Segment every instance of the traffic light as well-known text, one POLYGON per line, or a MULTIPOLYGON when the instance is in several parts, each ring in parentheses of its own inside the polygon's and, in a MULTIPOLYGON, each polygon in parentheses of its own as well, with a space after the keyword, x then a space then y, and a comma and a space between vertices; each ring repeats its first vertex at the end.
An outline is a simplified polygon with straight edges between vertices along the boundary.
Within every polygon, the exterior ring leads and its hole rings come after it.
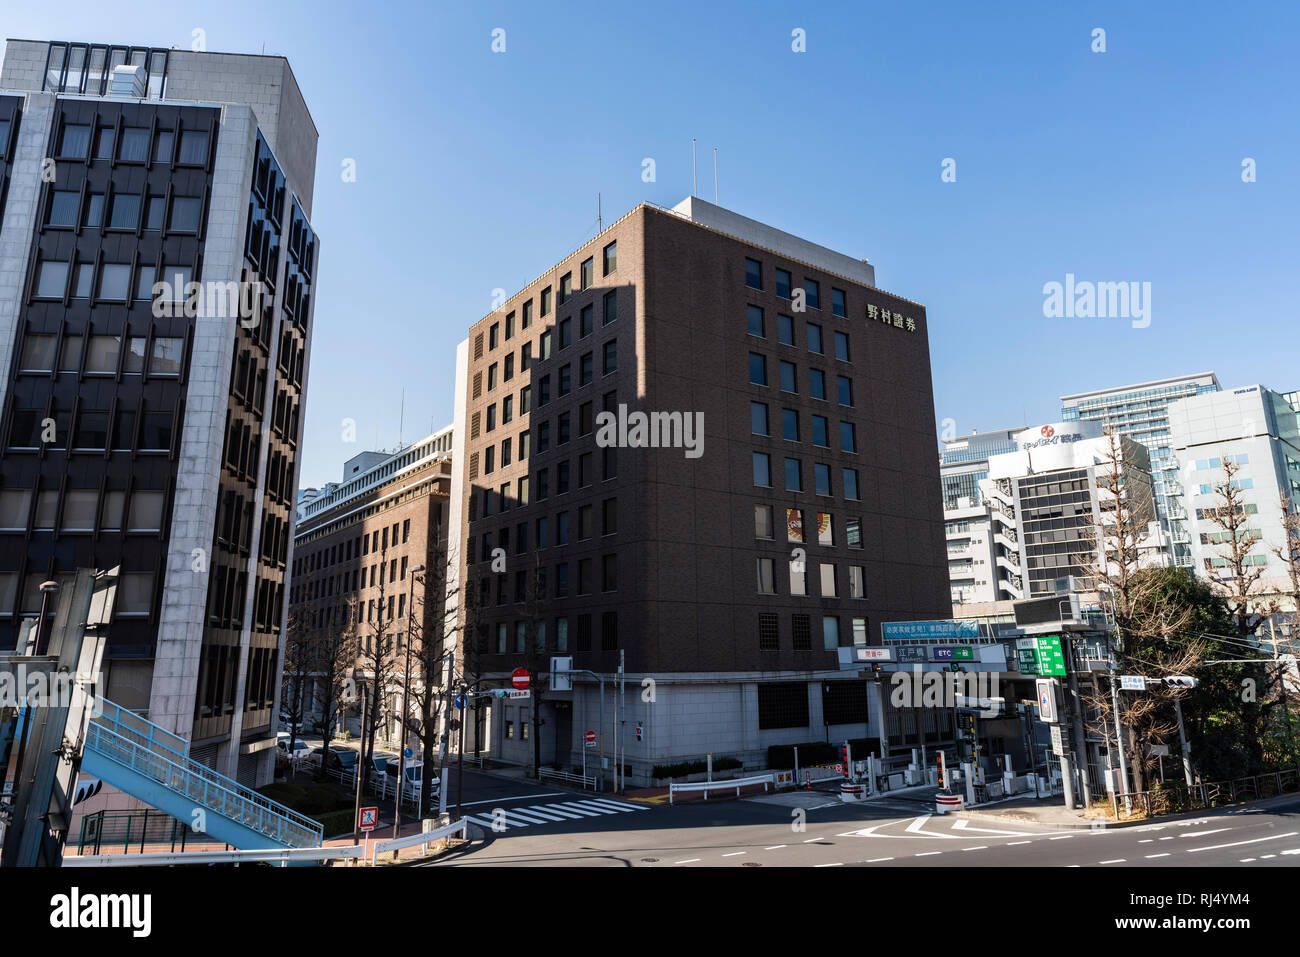
POLYGON ((643 739, 643 727, 642 723, 638 722, 636 729, 636 740, 640 743, 643 739))
POLYGON ((1196 687, 1198 683, 1198 679, 1187 676, 1169 676, 1164 678, 1164 682, 1168 687, 1182 689, 1190 689, 1196 687))
POLYGON ((850 777, 850 755, 849 746, 846 744, 841 747, 841 761, 843 768, 844 777, 850 777))
POLYGON ((883 665, 877 662, 872 664, 871 671, 874 679, 879 680, 883 673, 883 665))

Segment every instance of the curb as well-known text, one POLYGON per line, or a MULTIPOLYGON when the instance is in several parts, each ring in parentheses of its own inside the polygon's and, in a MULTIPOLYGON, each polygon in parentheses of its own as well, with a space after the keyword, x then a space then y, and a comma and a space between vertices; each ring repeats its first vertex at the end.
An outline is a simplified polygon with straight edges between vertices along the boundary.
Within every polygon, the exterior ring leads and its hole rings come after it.
POLYGON ((1018 824, 1034 824, 1046 827, 1085 830, 1112 830, 1206 817, 1216 813, 1224 813, 1234 808, 1245 808, 1267 806, 1271 802, 1279 803, 1300 798, 1300 791, 1284 795, 1276 795, 1268 798, 1173 814, 1128 821, 1111 821, 1104 819, 1083 822, 1075 821, 1048 822, 1029 816, 968 810, 949 812, 952 816, 973 820, 989 820, 1018 824))

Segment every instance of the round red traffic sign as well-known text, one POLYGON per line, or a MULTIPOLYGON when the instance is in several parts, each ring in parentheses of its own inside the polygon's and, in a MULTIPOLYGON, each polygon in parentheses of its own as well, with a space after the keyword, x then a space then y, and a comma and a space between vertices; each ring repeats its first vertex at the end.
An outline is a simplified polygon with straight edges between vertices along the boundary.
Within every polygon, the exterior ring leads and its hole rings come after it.
POLYGON ((596 740, 596 732, 593 730, 588 730, 585 734, 585 738, 586 742, 590 743, 594 743, 596 740))
POLYGON ((512 677, 512 683, 514 688, 518 690, 524 690, 529 687, 530 679, 530 675, 527 669, 521 668, 513 670, 512 677))

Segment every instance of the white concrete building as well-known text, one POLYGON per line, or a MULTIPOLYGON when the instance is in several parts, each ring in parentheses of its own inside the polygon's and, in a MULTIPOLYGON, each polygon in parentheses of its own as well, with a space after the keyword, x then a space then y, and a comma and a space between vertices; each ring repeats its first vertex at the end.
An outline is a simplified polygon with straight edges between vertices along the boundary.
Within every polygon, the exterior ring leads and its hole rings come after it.
POLYGON ((1248 557, 1265 571, 1256 589, 1262 594, 1286 593, 1290 587, 1285 565, 1273 552, 1285 541, 1279 504, 1284 491, 1295 507, 1300 507, 1300 407, 1296 393, 1282 394, 1257 384, 1226 391, 1189 398, 1171 404, 1169 414, 1173 444, 1182 465, 1182 483, 1186 491, 1190 546, 1198 574, 1214 579, 1225 574, 1224 557, 1229 549, 1222 539, 1227 533, 1208 516, 1223 500, 1216 490, 1225 480, 1223 461, 1233 459, 1244 506, 1252 518, 1246 529, 1260 538, 1248 557))

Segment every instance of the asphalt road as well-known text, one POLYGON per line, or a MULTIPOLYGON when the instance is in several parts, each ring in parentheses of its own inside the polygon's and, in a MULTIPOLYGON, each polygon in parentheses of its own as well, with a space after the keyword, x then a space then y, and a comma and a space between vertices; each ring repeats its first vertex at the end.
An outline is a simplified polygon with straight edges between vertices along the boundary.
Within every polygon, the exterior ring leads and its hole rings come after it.
MULTIPOLYGON (((675 806, 635 804, 635 810, 619 810, 609 798, 550 792, 526 783, 498 780, 497 794, 476 797, 464 810, 482 823, 497 822, 497 829, 481 828, 482 839, 428 866, 469 866, 826 867, 1029 866, 1052 867, 1274 867, 1300 864, 1300 795, 1253 806, 1219 810, 1194 818, 1125 828, 1053 830, 1036 825, 935 816, 929 800, 892 797, 884 801, 844 806, 833 795, 802 792, 756 799, 701 802, 675 806), (613 810, 596 811, 603 803, 613 810)), ((475 789, 491 786, 476 780, 475 789)))

